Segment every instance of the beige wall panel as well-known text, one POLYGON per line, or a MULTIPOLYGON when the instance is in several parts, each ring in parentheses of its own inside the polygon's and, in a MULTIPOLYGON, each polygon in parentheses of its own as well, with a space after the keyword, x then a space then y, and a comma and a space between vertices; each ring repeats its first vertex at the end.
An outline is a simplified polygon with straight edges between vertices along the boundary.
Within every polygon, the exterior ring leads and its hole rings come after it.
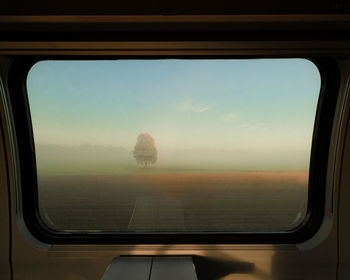
POLYGON ((14 235, 14 279, 100 279, 107 267, 115 256, 122 255, 194 255, 199 256, 197 263, 197 269, 200 280, 211 280, 216 279, 245 280, 267 279, 278 280, 282 279, 295 280, 311 279, 328 280, 335 279, 337 263, 336 234, 334 230, 326 241, 316 248, 308 250, 299 250, 295 246, 269 245, 202 245, 144 246, 54 246, 49 250, 42 250, 34 248, 23 239, 17 230, 14 235))

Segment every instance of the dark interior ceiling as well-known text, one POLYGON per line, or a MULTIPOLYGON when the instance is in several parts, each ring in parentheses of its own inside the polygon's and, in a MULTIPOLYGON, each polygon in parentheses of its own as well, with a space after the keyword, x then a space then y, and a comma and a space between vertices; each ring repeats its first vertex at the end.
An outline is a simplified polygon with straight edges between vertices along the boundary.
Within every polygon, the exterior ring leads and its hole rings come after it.
POLYGON ((96 0, 1 0, 0 15, 98 15, 166 15, 207 14, 293 14, 338 13, 347 12, 350 0, 263 0, 210 0, 143 0, 126 0, 122 1, 96 0))
POLYGON ((0 41, 53 41, 158 41, 200 41, 207 40, 242 41, 259 40, 270 41, 279 38, 279 40, 348 40, 350 35, 350 0, 220 0, 130 0, 109 2, 109 0, 0 0, 0 41))

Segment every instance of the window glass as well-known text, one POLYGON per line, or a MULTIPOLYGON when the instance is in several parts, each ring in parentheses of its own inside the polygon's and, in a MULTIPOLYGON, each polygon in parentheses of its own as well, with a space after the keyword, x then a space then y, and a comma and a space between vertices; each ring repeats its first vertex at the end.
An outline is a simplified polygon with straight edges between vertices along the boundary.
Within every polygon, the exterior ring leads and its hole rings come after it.
POLYGON ((37 167, 39 210, 42 219, 49 228, 60 231, 83 232, 103 231, 128 233, 140 232, 280 232, 294 229, 304 220, 307 210, 310 154, 317 103, 321 83, 318 68, 306 59, 265 59, 235 60, 161 59, 156 60, 40 61, 32 67, 27 78, 27 89, 32 121, 37 167))

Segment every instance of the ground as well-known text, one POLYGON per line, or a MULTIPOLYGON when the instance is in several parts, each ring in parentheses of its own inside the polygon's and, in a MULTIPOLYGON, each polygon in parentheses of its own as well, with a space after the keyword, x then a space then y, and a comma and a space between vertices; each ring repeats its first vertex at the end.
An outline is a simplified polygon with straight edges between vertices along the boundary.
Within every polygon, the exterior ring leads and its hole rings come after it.
POLYGON ((303 220, 307 206, 307 194, 308 172, 238 172, 216 173, 193 173, 146 174, 67 176, 43 176, 38 178, 40 210, 42 218, 49 227, 59 230, 93 230, 143 232, 158 231, 277 231, 293 229, 303 220))

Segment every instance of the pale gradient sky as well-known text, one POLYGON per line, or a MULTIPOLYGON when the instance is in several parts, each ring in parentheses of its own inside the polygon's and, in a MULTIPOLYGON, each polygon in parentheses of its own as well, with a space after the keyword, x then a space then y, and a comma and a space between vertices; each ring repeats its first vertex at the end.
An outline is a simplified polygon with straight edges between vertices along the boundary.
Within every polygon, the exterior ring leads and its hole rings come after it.
POLYGON ((28 74, 27 85, 35 139, 37 147, 42 144, 68 145, 72 146, 86 144, 121 147, 132 151, 139 133, 147 132, 153 136, 161 158, 161 151, 205 149, 236 152, 241 149, 275 157, 289 157, 291 161, 299 162, 304 166, 308 162, 317 102, 320 88, 320 76, 316 67, 312 62, 302 59, 216 60, 172 60, 126 60, 104 61, 45 61, 35 64, 28 74))

